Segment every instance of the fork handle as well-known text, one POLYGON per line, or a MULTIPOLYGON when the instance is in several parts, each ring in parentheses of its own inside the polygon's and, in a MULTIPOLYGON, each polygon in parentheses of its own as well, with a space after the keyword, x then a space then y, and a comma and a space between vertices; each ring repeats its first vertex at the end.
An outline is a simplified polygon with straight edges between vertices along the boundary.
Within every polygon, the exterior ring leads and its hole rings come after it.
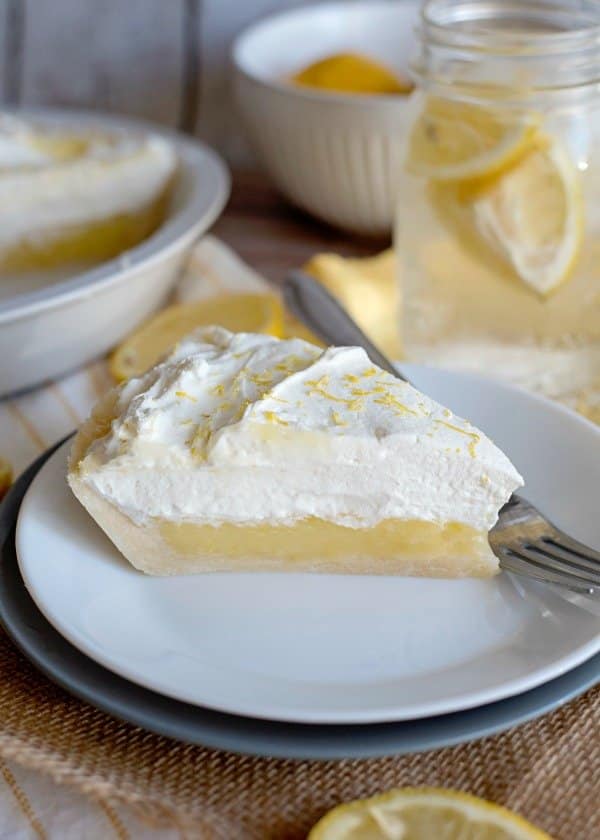
POLYGON ((283 292, 284 300, 289 310, 322 340, 333 346, 360 346, 365 350, 372 362, 403 381, 407 381, 392 362, 384 353, 375 346, 337 300, 319 283, 306 273, 299 270, 289 272, 283 283, 283 292))

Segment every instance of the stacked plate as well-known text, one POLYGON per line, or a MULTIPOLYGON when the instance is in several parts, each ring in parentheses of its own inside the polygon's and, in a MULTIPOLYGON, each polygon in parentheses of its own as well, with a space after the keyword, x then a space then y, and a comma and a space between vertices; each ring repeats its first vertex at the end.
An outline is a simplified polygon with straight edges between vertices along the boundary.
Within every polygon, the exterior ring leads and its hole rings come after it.
MULTIPOLYGON (((174 738, 240 752, 302 758, 362 757, 423 750, 491 734, 551 710, 600 680, 600 603, 504 573, 492 580, 440 580, 304 575, 215 575, 150 579, 131 568, 72 496, 64 480, 68 441, 33 465, 12 490, 1 511, 0 618, 19 647, 47 675, 73 693, 119 717, 174 738)), ((419 388, 481 426, 504 449, 526 478, 526 495, 559 526, 596 549, 600 548, 600 523, 596 509, 600 472, 600 429, 560 407, 517 390, 474 377, 413 366, 406 371, 419 388)))

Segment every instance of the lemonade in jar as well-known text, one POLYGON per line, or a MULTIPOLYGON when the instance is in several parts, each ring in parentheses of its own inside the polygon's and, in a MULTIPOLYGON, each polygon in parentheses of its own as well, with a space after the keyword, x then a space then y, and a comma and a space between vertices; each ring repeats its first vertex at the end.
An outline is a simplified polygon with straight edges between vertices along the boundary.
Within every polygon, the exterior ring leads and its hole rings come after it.
POLYGON ((419 53, 412 66, 418 84, 400 184, 395 238, 403 297, 402 331, 406 352, 412 359, 497 374, 556 396, 600 382, 600 3, 592 2, 429 0, 423 8, 419 30, 419 53))

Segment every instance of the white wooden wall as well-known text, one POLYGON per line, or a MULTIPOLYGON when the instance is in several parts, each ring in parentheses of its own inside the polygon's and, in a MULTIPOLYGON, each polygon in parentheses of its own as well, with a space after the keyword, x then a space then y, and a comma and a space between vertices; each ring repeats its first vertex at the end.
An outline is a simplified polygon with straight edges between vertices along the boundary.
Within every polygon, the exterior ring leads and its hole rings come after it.
POLYGON ((231 106, 228 78, 229 48, 234 35, 248 23, 273 11, 303 4, 301 0, 0 0, 0 105, 65 105, 126 113, 194 132, 222 150, 231 159, 242 161, 248 158, 231 106))

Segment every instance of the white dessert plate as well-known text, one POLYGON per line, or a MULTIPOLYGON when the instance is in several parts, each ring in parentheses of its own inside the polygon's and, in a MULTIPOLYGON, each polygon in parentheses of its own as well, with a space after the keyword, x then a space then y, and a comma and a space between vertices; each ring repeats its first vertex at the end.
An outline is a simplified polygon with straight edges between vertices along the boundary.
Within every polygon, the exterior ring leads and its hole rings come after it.
MULTIPOLYGON (((169 578, 148 578, 128 565, 71 494, 65 482, 67 443, 44 465, 27 492, 19 514, 16 543, 20 569, 28 589, 42 613, 65 638, 98 663, 140 685, 181 701, 252 717, 303 723, 367 723, 416 719, 471 708, 526 691, 570 670, 600 650, 600 604, 503 573, 493 580, 446 581, 402 578, 302 575, 209 575, 169 578)), ((558 525, 598 550, 600 546, 600 519, 597 512, 597 489, 600 484, 600 429, 563 408, 510 387, 473 376, 408 365, 405 370, 417 386, 482 427, 508 453, 527 480, 526 495, 558 525)))

